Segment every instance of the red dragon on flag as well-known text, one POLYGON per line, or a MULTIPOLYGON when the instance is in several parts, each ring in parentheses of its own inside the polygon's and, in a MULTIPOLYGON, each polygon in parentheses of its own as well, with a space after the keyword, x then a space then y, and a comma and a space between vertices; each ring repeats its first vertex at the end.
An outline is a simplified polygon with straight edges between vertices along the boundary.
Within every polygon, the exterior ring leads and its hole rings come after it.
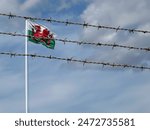
POLYGON ((41 43, 45 46, 49 48, 54 49, 55 45, 55 41, 52 33, 50 33, 50 31, 45 27, 38 24, 32 23, 34 22, 29 22, 28 29, 28 35, 32 36, 27 39, 30 41, 36 43, 41 43))

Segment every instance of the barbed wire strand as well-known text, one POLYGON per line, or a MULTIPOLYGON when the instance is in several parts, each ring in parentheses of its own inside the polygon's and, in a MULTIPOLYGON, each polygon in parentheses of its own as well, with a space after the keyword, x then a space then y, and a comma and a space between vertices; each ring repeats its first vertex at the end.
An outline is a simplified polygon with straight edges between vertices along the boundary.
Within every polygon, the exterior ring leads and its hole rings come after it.
MULTIPOLYGON (((120 45, 115 43, 111 44, 98 42, 99 43, 89 42, 80 41, 72 40, 68 40, 65 38, 66 39, 55 38, 56 41, 59 41, 65 43, 63 44, 70 43, 74 43, 80 45, 88 45, 99 46, 112 47, 112 49, 115 48, 123 48, 131 50, 138 50, 143 51, 150 52, 150 48, 146 48, 138 47, 130 46, 120 45)), ((29 37, 33 37, 34 39, 34 36, 29 35, 19 34, 15 32, 14 33, 8 32, 0 32, 0 35, 5 35, 14 36, 29 37)), ((45 38, 43 39, 47 39, 49 38, 45 38)))
POLYGON ((102 67, 106 66, 113 67, 130 68, 135 69, 146 70, 150 70, 150 67, 142 66, 138 66, 126 64, 120 64, 114 63, 102 62, 94 61, 82 60, 70 58, 66 58, 51 56, 52 55, 48 56, 35 54, 24 54, 18 53, 4 52, 0 52, 0 55, 9 55, 11 57, 20 56, 18 57, 26 56, 34 58, 43 58, 56 60, 67 61, 67 63, 69 62, 73 62, 82 63, 84 67, 85 64, 101 65, 102 65, 102 67))
POLYGON ((116 32, 121 31, 128 31, 130 33, 134 33, 134 32, 146 34, 146 33, 150 33, 150 31, 148 30, 133 29, 127 28, 123 28, 119 26, 118 27, 106 26, 102 25, 98 25, 90 24, 87 22, 82 23, 69 21, 68 18, 66 21, 54 19, 50 17, 51 18, 41 18, 35 17, 25 16, 17 15, 10 13, 9 14, 5 13, 0 13, 0 16, 6 16, 10 19, 15 18, 20 18, 25 19, 38 20, 45 21, 53 23, 59 23, 67 25, 72 25, 83 26, 83 28, 91 27, 96 28, 99 30, 100 29, 102 29, 115 30, 116 32))

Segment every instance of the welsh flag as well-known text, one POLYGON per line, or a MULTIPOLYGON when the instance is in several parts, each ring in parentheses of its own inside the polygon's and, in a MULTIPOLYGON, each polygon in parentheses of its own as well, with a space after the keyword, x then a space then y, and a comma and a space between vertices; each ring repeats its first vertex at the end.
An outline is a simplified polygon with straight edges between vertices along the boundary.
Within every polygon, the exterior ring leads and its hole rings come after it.
POLYGON ((48 30, 48 28, 42 25, 32 22, 28 20, 27 25, 27 35, 28 35, 32 37, 28 37, 28 41, 30 41, 37 44, 41 44, 47 47, 47 48, 54 49, 55 45, 55 42, 53 34, 48 30))

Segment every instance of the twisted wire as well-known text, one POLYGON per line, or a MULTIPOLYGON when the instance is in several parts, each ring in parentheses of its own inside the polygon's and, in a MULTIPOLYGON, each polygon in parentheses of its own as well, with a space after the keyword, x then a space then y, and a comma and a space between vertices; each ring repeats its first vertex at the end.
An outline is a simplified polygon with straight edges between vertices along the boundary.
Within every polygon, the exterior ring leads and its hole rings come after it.
POLYGON ((61 57, 51 56, 50 54, 50 56, 35 54, 26 54, 18 53, 4 52, 0 52, 0 55, 7 55, 11 57, 13 57, 20 56, 18 57, 26 56, 34 58, 43 58, 47 59, 56 60, 67 61, 67 63, 70 62, 75 62, 80 63, 84 65, 86 64, 101 65, 104 67, 105 66, 114 67, 129 68, 135 69, 146 70, 150 70, 150 67, 142 66, 138 66, 126 64, 121 64, 113 63, 105 62, 95 61, 83 60, 71 58, 67 58, 61 57))
POLYGON ((5 13, 0 13, 0 16, 7 16, 9 19, 16 18, 28 19, 35 20, 48 21, 46 22, 56 23, 68 25, 72 25, 83 26, 83 28, 91 27, 96 28, 99 30, 100 29, 115 30, 116 32, 121 31, 128 31, 130 33, 134 33, 134 32, 146 34, 148 33, 149 35, 150 31, 148 30, 135 29, 131 28, 133 29, 129 28, 123 28, 119 26, 115 27, 112 26, 98 25, 91 24, 87 22, 82 23, 78 22, 74 22, 70 21, 67 19, 66 21, 54 19, 50 17, 51 18, 43 18, 35 17, 25 16, 17 15, 10 13, 9 14, 5 13))

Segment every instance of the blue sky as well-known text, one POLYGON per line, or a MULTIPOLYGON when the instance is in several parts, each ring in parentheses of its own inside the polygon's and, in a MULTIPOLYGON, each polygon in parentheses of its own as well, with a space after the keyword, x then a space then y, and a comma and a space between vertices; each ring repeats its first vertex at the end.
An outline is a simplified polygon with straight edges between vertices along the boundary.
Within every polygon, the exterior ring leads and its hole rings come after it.
MULTIPOLYGON (((29 58, 29 74, 29 107, 31 113, 40 112, 99 112, 150 112, 150 79, 149 81, 150 71, 138 71, 130 69, 119 69, 90 65, 85 65, 74 63, 67 63, 62 61, 58 61, 43 59, 37 59, 29 58)), ((77 22, 82 22, 86 21, 92 24, 97 24, 108 25, 117 27, 119 26, 127 28, 137 28, 145 30, 150 30, 149 16, 150 8, 149 9, 150 4, 149 0, 131 0, 81 0, 5 0, 1 0, 0 8, 0 12, 5 13, 9 13, 9 12, 20 15, 39 17, 47 18, 51 17, 55 19, 66 20, 66 19, 77 22)), ((150 66, 150 54, 142 51, 130 50, 117 48, 112 50, 112 48, 106 47, 81 46, 73 44, 69 44, 63 45, 63 43, 57 41, 55 49, 53 50, 48 49, 41 45, 37 45, 32 43, 28 43, 28 52, 45 55, 50 55, 62 57, 73 57, 79 59, 84 59, 124 64, 143 65, 150 66)), ((10 57, 0 55, 0 112, 4 113, 25 112, 24 77, 24 58, 20 57, 10 58, 10 57)), ((62 24, 50 23, 42 21, 36 21, 36 22, 44 25, 57 34, 57 38, 65 38, 73 40, 81 40, 92 42, 109 42, 140 47, 149 47, 149 43, 150 39, 149 34, 142 34, 138 33, 130 34, 127 32, 117 32, 110 30, 99 30, 91 28, 84 28, 77 26, 66 26, 62 24)), ((0 52, 13 52, 24 53, 24 45, 25 39, 22 37, 13 37, 0 35, 0 52)), ((25 29, 25 20, 16 18, 10 19, 0 16, 0 31, 11 32, 24 33, 25 29)))

